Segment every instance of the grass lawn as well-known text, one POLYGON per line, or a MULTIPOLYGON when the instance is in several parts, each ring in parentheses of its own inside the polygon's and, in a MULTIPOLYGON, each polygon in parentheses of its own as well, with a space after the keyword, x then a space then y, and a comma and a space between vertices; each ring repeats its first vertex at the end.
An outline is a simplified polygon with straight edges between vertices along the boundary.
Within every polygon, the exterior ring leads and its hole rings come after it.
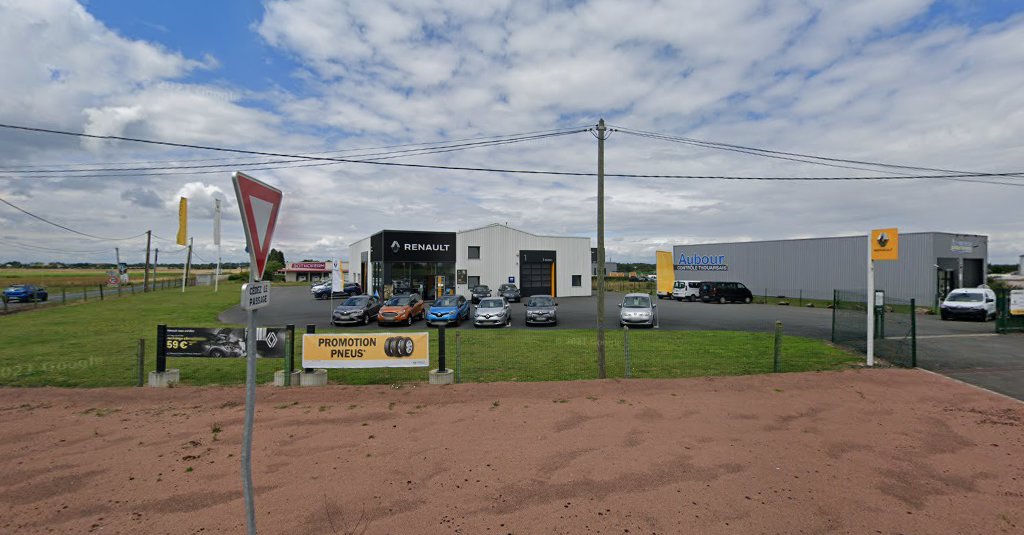
MULTIPOLYGON (((93 301, 0 317, 0 386, 63 386, 90 387, 134 385, 137 375, 137 343, 141 337, 146 343, 145 372, 155 369, 155 326, 161 322, 173 327, 217 327, 219 313, 239 302, 239 284, 222 284, 218 294, 209 287, 188 287, 185 293, 163 291, 101 302, 93 301)), ((462 330, 447 332, 447 366, 454 369, 459 359, 460 380, 464 382, 495 381, 534 381, 597 378, 596 334, 593 330, 515 329, 462 330)), ((772 334, 722 331, 685 331, 631 330, 629 365, 633 377, 674 377, 763 373, 772 371, 772 334)), ((858 360, 857 356, 818 340, 785 336, 780 371, 826 370, 858 360)), ((195 385, 244 383, 245 359, 170 358, 167 367, 180 369, 183 383, 195 385)), ((329 370, 331 381, 352 384, 385 384, 426 380, 426 368, 329 370)), ((623 331, 609 330, 606 337, 606 370, 609 378, 627 375, 623 331)), ((258 382, 271 382, 275 370, 283 368, 282 360, 270 359, 258 361, 258 382)), ((430 328, 432 369, 437 367, 437 331, 430 328)), ((301 367, 301 333, 297 333, 295 366, 301 367)), ((342 329, 328 329, 320 332, 346 332, 342 329)), ((414 331, 428 330, 421 322, 414 331)))

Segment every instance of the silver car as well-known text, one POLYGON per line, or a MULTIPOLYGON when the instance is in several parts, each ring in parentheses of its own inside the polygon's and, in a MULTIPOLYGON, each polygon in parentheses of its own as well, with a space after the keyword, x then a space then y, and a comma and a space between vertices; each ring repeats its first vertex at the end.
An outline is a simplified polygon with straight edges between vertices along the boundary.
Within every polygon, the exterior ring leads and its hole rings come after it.
POLYGON ((525 322, 527 325, 536 324, 557 324, 557 302, 554 297, 547 295, 535 295, 528 298, 526 303, 525 322))
POLYGON ((628 326, 641 325, 653 327, 657 327, 658 323, 657 318, 656 303, 653 302, 650 295, 643 293, 632 293, 625 296, 622 303, 619 304, 620 309, 620 326, 628 326))
POLYGON ((475 327, 492 326, 510 326, 512 320, 510 307, 507 301, 502 297, 486 297, 481 299, 475 310, 473 323, 475 327))

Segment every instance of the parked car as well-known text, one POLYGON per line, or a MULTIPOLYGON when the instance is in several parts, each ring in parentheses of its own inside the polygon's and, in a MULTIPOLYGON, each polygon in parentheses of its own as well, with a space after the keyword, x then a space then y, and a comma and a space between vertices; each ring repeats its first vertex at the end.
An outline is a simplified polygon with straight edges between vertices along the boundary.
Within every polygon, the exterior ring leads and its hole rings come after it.
POLYGON ((42 287, 31 284, 16 284, 6 288, 3 292, 3 296, 6 301, 19 301, 23 302, 40 301, 48 301, 48 292, 42 287))
POLYGON ((723 304, 727 302, 739 302, 750 303, 752 300, 752 292, 741 283, 737 282, 709 281, 701 282, 700 289, 700 299, 705 303, 714 301, 723 304))
POLYGON ((510 307, 507 301, 502 297, 489 297, 481 299, 474 312, 474 318, 473 323, 475 327, 494 326, 510 326, 512 320, 510 307))
POLYGON ((473 304, 477 304, 483 298, 491 297, 491 291, 488 286, 484 285, 479 285, 471 288, 471 299, 473 304))
POLYGON ((940 307, 940 316, 943 321, 956 318, 972 318, 981 321, 987 321, 996 317, 996 297, 993 290, 985 288, 963 288, 953 290, 947 295, 940 307))
POLYGON ((450 324, 459 325, 462 321, 470 318, 470 303, 464 296, 458 295, 447 295, 437 298, 429 307, 427 313, 427 322, 429 325, 442 324, 450 324))
POLYGON ((498 290, 498 296, 503 297, 509 302, 521 302, 521 295, 520 291, 515 284, 501 284, 498 290))
POLYGON ((547 295, 537 295, 529 297, 525 304, 525 325, 538 324, 557 324, 557 302, 554 297, 547 295))
POLYGON ((331 281, 325 284, 314 288, 312 296, 316 299, 324 299, 346 297, 358 295, 363 293, 359 283, 345 283, 343 289, 337 290, 333 289, 331 281))
POLYGON ((423 301, 419 294, 413 293, 408 294, 396 295, 387 300, 380 309, 377 317, 379 325, 387 323, 394 324, 405 322, 408 325, 412 325, 414 321, 424 318, 425 314, 423 301))
POLYGON ((332 315, 332 325, 351 324, 360 324, 364 325, 368 324, 371 320, 376 319, 381 307, 380 301, 375 297, 367 295, 360 295, 347 298, 343 303, 335 308, 332 315))
POLYGON ((246 352, 245 340, 233 334, 230 329, 224 329, 211 339, 202 342, 202 354, 207 357, 218 358, 233 358, 245 356, 246 352))
POLYGON ((624 326, 643 325, 653 327, 658 325, 656 310, 657 305, 651 299, 650 295, 643 293, 631 293, 624 296, 623 302, 619 304, 620 310, 619 326, 624 326))
POLYGON ((672 297, 679 301, 694 301, 700 297, 700 293, 701 281, 692 281, 678 280, 673 283, 672 297))

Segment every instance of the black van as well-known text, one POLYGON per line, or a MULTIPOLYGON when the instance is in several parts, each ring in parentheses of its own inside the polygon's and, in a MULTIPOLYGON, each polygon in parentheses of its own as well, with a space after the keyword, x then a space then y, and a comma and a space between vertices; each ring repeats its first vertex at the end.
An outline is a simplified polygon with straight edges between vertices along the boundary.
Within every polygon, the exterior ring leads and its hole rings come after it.
POLYGON ((727 302, 737 302, 750 303, 752 300, 752 292, 745 286, 741 283, 735 282, 707 281, 701 283, 699 292, 700 298, 704 303, 715 301, 723 304, 727 302))

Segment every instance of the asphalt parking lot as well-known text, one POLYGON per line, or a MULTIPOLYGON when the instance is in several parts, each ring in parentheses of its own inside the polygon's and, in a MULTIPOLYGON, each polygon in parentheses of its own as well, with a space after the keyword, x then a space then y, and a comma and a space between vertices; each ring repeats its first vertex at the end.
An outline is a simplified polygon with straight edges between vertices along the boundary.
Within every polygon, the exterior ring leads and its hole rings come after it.
MULTIPOLYGON (((918 334, 918 366, 1019 399, 1024 401, 1024 334, 996 335, 993 322, 941 321, 937 316, 919 315, 917 320, 918 334)), ((776 322, 781 320, 785 334, 827 340, 831 339, 832 311, 828 309, 756 304, 710 304, 658 300, 659 330, 725 330, 771 332, 776 322)), ((276 287, 272 292, 271 304, 259 312, 259 325, 295 325, 298 330, 311 323, 319 329, 330 327, 330 313, 341 301, 315 301, 306 287, 276 287)), ((588 329, 596 327, 596 297, 558 298, 559 323, 555 326, 524 327, 525 309, 523 303, 512 303, 513 323, 511 328, 588 329)), ((618 330, 618 305, 624 294, 608 293, 606 297, 605 324, 610 331, 618 330)), ((245 324, 245 312, 236 307, 220 315, 221 322, 245 324)), ((355 331, 379 328, 374 322, 367 326, 346 326, 341 329, 355 331)), ((418 321, 412 327, 396 326, 388 328, 423 330, 426 322, 418 321)), ((465 322, 457 329, 475 329, 470 322, 465 322)))

